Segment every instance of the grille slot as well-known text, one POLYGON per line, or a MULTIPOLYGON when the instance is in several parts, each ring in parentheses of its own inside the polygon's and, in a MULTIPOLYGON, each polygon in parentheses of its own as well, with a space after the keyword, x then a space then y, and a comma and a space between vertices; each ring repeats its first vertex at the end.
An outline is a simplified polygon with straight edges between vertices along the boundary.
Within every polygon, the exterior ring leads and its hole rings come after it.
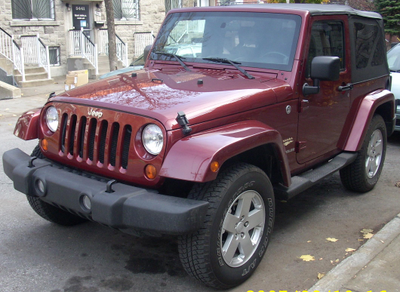
POLYGON ((132 128, 130 125, 126 125, 124 128, 123 135, 122 153, 121 160, 121 168, 122 166, 125 170, 127 168, 129 155, 130 142, 131 140, 132 128))
POLYGON ((106 144, 106 139, 108 127, 108 122, 103 120, 101 123, 100 132, 100 138, 98 150, 98 158, 101 163, 104 163, 105 150, 106 144))
POLYGON ((82 117, 80 123, 79 138, 78 145, 78 149, 77 149, 79 157, 83 158, 83 153, 85 137, 85 132, 87 120, 86 117, 82 117))
POLYGON ((120 167, 127 169, 128 165, 132 134, 132 128, 129 124, 122 127, 118 122, 109 123, 106 119, 100 122, 95 118, 88 118, 84 116, 80 117, 74 114, 70 115, 63 113, 61 121, 59 148, 62 153, 81 158, 79 161, 84 162, 88 159, 96 165, 98 162, 115 167, 120 167))
POLYGON ((94 159, 94 149, 95 139, 97 124, 97 120, 95 119, 91 119, 89 129, 89 133, 88 152, 88 158, 93 161, 94 159))
POLYGON ((68 140, 69 140, 69 152, 72 156, 74 154, 73 152, 74 146, 75 134, 77 118, 76 115, 72 115, 72 117, 70 123, 69 129, 70 129, 68 140))
POLYGON ((115 166, 116 162, 117 148, 119 132, 119 128, 120 128, 118 123, 113 123, 112 128, 111 141, 110 146, 110 155, 109 153, 110 159, 110 164, 113 166, 115 166))
POLYGON ((65 112, 62 117, 61 128, 60 150, 64 153, 65 153, 65 146, 66 134, 67 126, 68 116, 65 112))

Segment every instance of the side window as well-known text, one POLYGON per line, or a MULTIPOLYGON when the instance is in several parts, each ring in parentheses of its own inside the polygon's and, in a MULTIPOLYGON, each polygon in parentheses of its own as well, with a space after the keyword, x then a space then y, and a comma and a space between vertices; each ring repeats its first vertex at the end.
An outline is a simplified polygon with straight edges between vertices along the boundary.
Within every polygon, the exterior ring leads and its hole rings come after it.
POLYGON ((317 21, 312 24, 311 38, 309 47, 309 51, 307 61, 306 76, 309 77, 310 73, 311 62, 314 57, 319 56, 337 56, 340 58, 341 70, 345 70, 345 51, 343 23, 340 21, 317 21))
POLYGON ((363 69, 369 66, 373 66, 371 67, 382 65, 385 60, 385 55, 383 46, 381 46, 382 40, 382 34, 379 33, 379 29, 378 25, 372 24, 367 24, 359 22, 354 22, 355 47, 356 69, 363 69))

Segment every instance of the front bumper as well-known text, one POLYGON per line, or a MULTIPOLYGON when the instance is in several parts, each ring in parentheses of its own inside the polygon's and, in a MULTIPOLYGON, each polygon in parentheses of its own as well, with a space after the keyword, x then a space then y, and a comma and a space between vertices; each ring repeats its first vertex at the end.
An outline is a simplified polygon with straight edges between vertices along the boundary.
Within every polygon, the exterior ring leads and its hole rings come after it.
POLYGON ((121 230, 127 229, 141 230, 159 234, 184 234, 192 232, 200 228, 203 223, 208 206, 207 202, 169 196, 159 194, 155 191, 136 187, 121 183, 112 184, 112 192, 107 192, 107 183, 75 173, 59 167, 51 162, 43 159, 36 159, 30 164, 31 157, 19 149, 13 149, 3 153, 3 162, 4 172, 14 183, 15 189, 29 196, 40 197, 44 201, 78 215, 121 230), (89 196, 91 203, 91 210, 86 209, 82 201, 83 196, 89 196), (38 180, 43 181, 44 192, 39 191, 38 180))

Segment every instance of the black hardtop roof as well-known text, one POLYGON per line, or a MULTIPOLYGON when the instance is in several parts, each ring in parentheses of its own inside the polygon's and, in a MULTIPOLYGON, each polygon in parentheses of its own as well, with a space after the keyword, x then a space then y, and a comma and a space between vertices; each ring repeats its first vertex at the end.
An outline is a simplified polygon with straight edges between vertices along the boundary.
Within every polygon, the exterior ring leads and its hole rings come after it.
POLYGON ((249 4, 226 6, 217 6, 221 9, 228 7, 234 9, 242 9, 248 8, 255 9, 259 8, 261 10, 269 9, 284 10, 289 10, 296 11, 294 10, 308 11, 312 15, 331 15, 338 14, 353 15, 363 17, 378 19, 382 19, 381 15, 375 12, 367 11, 356 10, 351 7, 346 5, 324 4, 302 4, 270 3, 263 4, 249 4))

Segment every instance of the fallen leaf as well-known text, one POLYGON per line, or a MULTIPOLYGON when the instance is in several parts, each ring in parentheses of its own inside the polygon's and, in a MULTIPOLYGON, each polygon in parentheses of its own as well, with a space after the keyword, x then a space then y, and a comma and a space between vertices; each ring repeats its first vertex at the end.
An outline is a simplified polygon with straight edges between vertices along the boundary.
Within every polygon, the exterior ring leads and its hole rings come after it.
POLYGON ((315 257, 310 255, 303 255, 299 258, 302 259, 304 261, 315 261, 315 257))
POLYGON ((352 248, 348 248, 344 251, 349 252, 353 252, 357 249, 352 248))
POLYGON ((311 240, 308 240, 307 243, 311 243, 311 240))
POLYGON ((325 273, 318 273, 317 278, 320 279, 324 277, 325 275, 325 273))
POLYGON ((368 233, 372 233, 374 231, 371 229, 362 229, 360 232, 364 234, 368 233))
POLYGON ((366 239, 369 239, 373 237, 374 234, 370 233, 367 233, 362 236, 366 239))
POLYGON ((337 263, 341 260, 338 259, 336 259, 335 262, 337 263))
POLYGON ((337 242, 339 240, 335 238, 326 238, 327 241, 333 242, 337 242))

